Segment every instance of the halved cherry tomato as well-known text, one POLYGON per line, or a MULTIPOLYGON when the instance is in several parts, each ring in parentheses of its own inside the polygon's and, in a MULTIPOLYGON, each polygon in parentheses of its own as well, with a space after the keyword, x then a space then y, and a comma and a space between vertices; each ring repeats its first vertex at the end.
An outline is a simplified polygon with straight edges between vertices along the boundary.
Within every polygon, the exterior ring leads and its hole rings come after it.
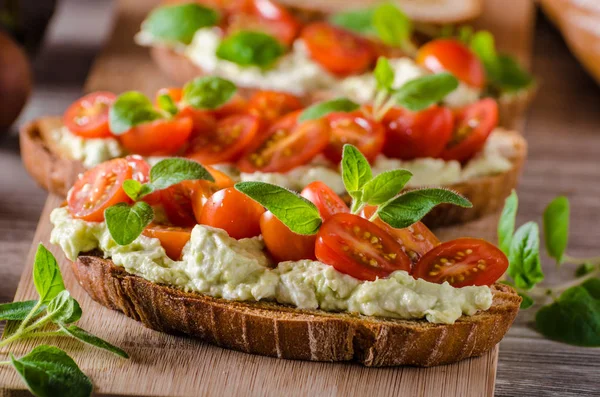
POLYGON ((186 142, 191 134, 193 126, 193 120, 189 117, 176 117, 172 119, 161 119, 150 122, 137 125, 124 134, 119 137, 122 144, 129 152, 139 154, 145 156, 152 156, 171 155, 176 153, 186 142))
POLYGON ((459 111, 456 116, 456 126, 454 134, 452 138, 440 156, 445 160, 455 160, 463 162, 469 159, 483 148, 487 139, 498 123, 498 106, 495 100, 490 98, 486 98, 468 106, 459 111))
POLYGON ((436 39, 422 46, 419 50, 416 59, 417 63, 436 73, 443 71, 447 71, 453 74, 457 78, 468 85, 478 88, 483 88, 486 83, 486 73, 482 63, 474 53, 465 45, 459 41, 454 39, 436 39))
POLYGON ((207 165, 228 162, 233 162, 237 160, 242 152, 254 139, 260 127, 260 121, 258 117, 250 114, 240 114, 227 117, 218 121, 214 130, 210 132, 201 133, 192 140, 188 149, 185 156, 207 165))
POLYGON ((138 155, 129 155, 125 157, 125 158, 132 169, 132 179, 136 180, 142 183, 149 181, 150 166, 142 156, 138 155))
POLYGON ((122 202, 127 202, 131 201, 124 191, 122 185, 125 180, 132 178, 132 169, 126 159, 114 159, 103 163, 84 173, 75 183, 69 192, 67 199, 69 211, 74 217, 93 222, 100 222, 104 220, 104 210, 110 206, 122 202))
POLYGON ((502 251, 485 240, 472 238, 459 238, 439 245, 426 253, 414 267, 413 272, 414 277, 437 283, 447 282, 454 287, 490 285, 497 281, 507 269, 509 264, 507 258, 502 251))
POLYGON ((183 88, 172 87, 170 88, 163 88, 159 90, 156 95, 155 102, 156 106, 159 107, 159 97, 162 95, 169 95, 179 109, 178 118, 189 117, 192 119, 193 125, 191 137, 194 137, 204 133, 211 133, 216 127, 216 119, 210 110, 197 109, 187 106, 181 102, 183 97, 183 88))
POLYGON ((327 116, 331 130, 331 137, 328 145, 324 152, 324 154, 328 159, 337 164, 341 161, 344 144, 351 144, 357 147, 362 154, 370 161, 373 161, 383 148, 385 139, 385 132, 382 125, 364 114, 363 112, 358 111, 350 113, 332 113, 327 116))
POLYGON ((328 122, 324 119, 309 120, 298 123, 297 119, 302 110, 298 110, 283 117, 274 123, 265 134, 261 134, 253 145, 249 146, 237 165, 242 172, 286 172, 309 161, 324 150, 329 141, 330 130, 328 122))
POLYGON ((228 233, 230 237, 238 239, 254 237, 260 235, 260 217, 266 211, 261 205, 244 194, 238 191, 234 188, 228 188, 219 191, 214 194, 208 199, 203 208, 201 214, 200 223, 209 226, 222 229, 228 233))
POLYGON ((333 215, 337 213, 346 213, 350 211, 346 204, 332 189, 322 182, 318 181, 315 181, 306 186, 301 193, 302 196, 312 202, 316 206, 319 211, 321 218, 325 221, 333 215))
POLYGON ((451 110, 445 107, 433 106, 419 112, 412 112, 406 109, 394 108, 387 112, 382 121, 386 135, 385 145, 382 150, 387 157, 409 160, 422 157, 439 157, 446 145, 451 139, 454 126, 454 118, 451 110))
POLYGON ((234 94, 226 103, 216 109, 213 109, 209 111, 212 115, 218 119, 224 118, 236 114, 245 113, 247 109, 248 104, 245 98, 238 94, 234 94))
MULTIPOLYGON (((412 263, 416 263, 422 256, 436 246, 440 244, 439 240, 431 230, 421 222, 417 222, 409 227, 400 229, 394 228, 377 217, 373 222, 394 237, 398 243, 402 246, 404 251, 412 261, 412 263)), ((378 207, 373 206, 366 206, 360 214, 365 218, 370 219, 378 207)))
POLYGON ((174 260, 179 260, 185 244, 190 240, 192 227, 185 227, 185 228, 174 226, 151 223, 142 233, 145 236, 159 239, 162 247, 164 248, 167 255, 170 258, 174 260))
POLYGON ((202 209, 212 195, 220 190, 233 187, 235 183, 231 178, 224 173, 206 165, 205 167, 215 179, 215 182, 203 181, 198 181, 195 188, 191 190, 191 194, 190 198, 193 212, 197 223, 200 223, 202 214, 202 209))
POLYGON ((276 262, 291 261, 295 261, 305 259, 315 260, 315 247, 316 235, 300 235, 293 232, 284 224, 273 215, 270 211, 265 211, 260 218, 260 230, 266 247, 273 258, 276 262))
POLYGON ((357 215, 345 213, 337 213, 323 223, 318 233, 315 248, 315 253, 318 260, 332 266, 339 271, 361 280, 374 280, 379 277, 385 277, 397 270, 404 270, 409 272, 411 268, 411 261, 404 252, 401 245, 396 242, 394 238, 385 231, 373 223, 357 215))
POLYGON ((248 104, 248 111, 249 113, 260 117, 268 123, 266 124, 270 124, 281 117, 291 112, 302 108, 302 104, 298 97, 288 93, 273 91, 267 91, 263 90, 257 92, 250 97, 248 104))
POLYGON ((262 31, 272 35, 285 45, 291 45, 297 36, 300 29, 300 24, 286 8, 270 0, 242 0, 238 2, 237 12, 234 10, 228 21, 228 32, 240 30, 247 30, 262 31))
POLYGON ((94 92, 83 97, 71 104, 64 114, 63 121, 66 127, 73 133, 84 138, 104 138, 112 136, 109 128, 108 117, 110 105, 116 100, 116 95, 109 92, 94 92))
POLYGON ((369 41, 351 32, 338 27, 333 26, 325 22, 315 22, 304 27, 301 33, 301 37, 307 47, 310 57, 312 58, 331 73, 342 76, 361 73, 367 70, 375 60, 375 52, 373 47, 369 41))
POLYGON ((224 189, 226 188, 233 187, 236 182, 225 173, 205 164, 204 168, 213 176, 214 182, 204 181, 206 182, 214 184, 218 190, 224 189))

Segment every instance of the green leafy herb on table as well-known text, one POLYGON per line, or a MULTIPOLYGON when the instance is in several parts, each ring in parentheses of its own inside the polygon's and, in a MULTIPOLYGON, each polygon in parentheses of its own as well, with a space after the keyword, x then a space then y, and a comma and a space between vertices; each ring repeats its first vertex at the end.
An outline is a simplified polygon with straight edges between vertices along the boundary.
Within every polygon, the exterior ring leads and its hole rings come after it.
POLYGON ((565 254, 568 243, 569 215, 569 200, 565 197, 557 197, 546 208, 543 218, 543 230, 546 249, 549 256, 555 259, 557 266, 568 263, 576 266, 575 278, 563 284, 547 287, 539 285, 544 279, 539 250, 540 241, 538 224, 531 222, 526 223, 514 231, 518 202, 517 196, 514 191, 507 199, 498 227, 499 244, 509 259, 508 275, 510 279, 506 283, 514 287, 523 298, 521 308, 526 309, 536 304, 546 304, 537 311, 535 321, 537 330, 548 338, 578 346, 600 346, 600 257, 588 258, 576 258, 565 254))
MULTIPOLYGON (((130 358, 126 352, 75 325, 82 315, 81 307, 65 288, 58 264, 55 258, 41 243, 36 253, 33 270, 34 283, 39 296, 38 300, 15 302, 0 305, 0 320, 14 321, 16 330, 10 334, 5 331, 5 338, 0 341, 0 347, 6 346, 13 342, 24 339, 56 337, 71 337, 89 345, 106 350, 124 358, 130 358)), ((12 365, 33 394, 40 397, 67 396, 90 396, 93 388, 90 380, 64 351, 56 347, 45 345, 39 345, 23 357, 16 357, 9 352, 9 360, 1 361, 0 365, 12 365)))
MULTIPOLYGON (((446 203, 468 208, 473 206, 467 199, 450 190, 438 188, 418 189, 400 193, 412 175, 408 170, 393 170, 374 177, 368 161, 356 147, 346 143, 344 147, 341 166, 342 179, 347 192, 352 198, 351 213, 358 214, 368 205, 378 206, 371 220, 378 217, 391 226, 397 228, 407 227, 421 220, 431 209, 440 204, 446 203)), ((323 222, 315 205, 296 193, 275 185, 261 182, 240 182, 235 185, 236 189, 261 204, 296 234, 309 235, 316 234, 323 222)))

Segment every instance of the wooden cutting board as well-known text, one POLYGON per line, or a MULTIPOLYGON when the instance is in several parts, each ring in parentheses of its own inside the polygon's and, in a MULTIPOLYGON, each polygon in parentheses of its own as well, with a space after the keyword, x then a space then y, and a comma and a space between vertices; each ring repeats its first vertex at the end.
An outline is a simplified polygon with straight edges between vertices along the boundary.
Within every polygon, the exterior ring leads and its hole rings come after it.
MULTIPOLYGON (((84 313, 80 326, 125 349, 133 358, 124 360, 68 339, 57 339, 45 341, 66 350, 93 381, 96 393, 103 395, 167 396, 228 395, 293 396, 309 395, 438 396, 493 396, 498 354, 497 347, 483 356, 451 365, 425 369, 408 367, 374 369, 346 363, 319 363, 284 360, 251 355, 223 349, 190 338, 171 336, 150 330, 123 315, 98 305, 78 286, 67 261, 58 248, 49 244, 50 230, 49 213, 63 201, 51 195, 47 200, 14 300, 34 299, 36 295, 31 276, 33 257, 39 242, 47 246, 59 259, 66 286, 80 303, 84 313)), ((86 91, 101 90, 120 91, 136 89, 149 94, 170 84, 156 69, 150 60, 146 49, 135 46, 132 40, 141 20, 154 1, 119 0, 113 35, 93 67, 86 86, 86 91)), ((534 12, 532 2, 520 0, 496 0, 486 0, 484 14, 477 24, 493 31, 502 49, 516 54, 525 62, 529 62, 534 12)), ((467 225, 436 231, 442 239, 471 235, 495 240, 495 227, 498 216, 494 215, 467 225)), ((13 369, 3 366, 0 370, 0 396, 20 395, 24 387, 13 369)), ((9 346, 11 352, 18 356, 27 352, 35 345, 31 340, 9 346)), ((0 355, 5 356, 9 349, 3 348, 0 355)))

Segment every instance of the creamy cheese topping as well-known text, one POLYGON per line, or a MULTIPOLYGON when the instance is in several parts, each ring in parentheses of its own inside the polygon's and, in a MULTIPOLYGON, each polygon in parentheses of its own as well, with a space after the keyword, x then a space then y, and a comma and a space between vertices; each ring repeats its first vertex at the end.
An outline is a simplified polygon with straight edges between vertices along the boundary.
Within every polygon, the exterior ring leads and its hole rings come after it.
MULTIPOLYGON (((464 165, 457 161, 446 161, 441 159, 427 158, 422 158, 406 161, 387 157, 382 154, 377 157, 372 165, 373 174, 378 174, 386 171, 398 169, 406 169, 414 174, 407 186, 412 187, 431 185, 451 185, 471 178, 496 174, 508 171, 512 166, 511 160, 516 154, 513 139, 503 129, 495 129, 487 140, 484 149, 464 165)), ((320 156, 315 162, 299 167, 287 173, 265 173, 261 172, 236 174, 227 169, 223 170, 233 178, 245 181, 260 181, 279 185, 294 190, 300 191, 309 183, 317 180, 321 181, 340 194, 345 192, 340 172, 333 164, 329 164, 320 156)))
MULTIPOLYGON (((221 40, 221 29, 212 27, 201 29, 197 31, 191 44, 185 48, 180 45, 174 46, 154 40, 150 33, 142 31, 136 37, 137 43, 144 46, 159 45, 167 45, 186 56, 206 73, 214 74, 232 81, 241 86, 289 92, 297 95, 301 95, 320 90, 328 90, 340 96, 344 96, 360 103, 370 102, 374 96, 376 85, 372 72, 344 78, 337 78, 311 59, 302 39, 296 39, 290 51, 279 59, 272 68, 266 70, 253 66, 243 67, 235 63, 217 58, 216 51, 221 40)), ((390 58, 390 65, 395 73, 394 88, 398 88, 408 81, 431 73, 417 64, 411 58, 390 58)), ((448 95, 445 101, 448 106, 459 107, 476 101, 480 97, 481 91, 461 83, 458 89, 448 95)))
POLYGON ((127 271, 153 282, 229 300, 248 301, 266 300, 295 306, 301 309, 318 309, 337 312, 341 311, 365 315, 409 319, 425 319, 430 322, 452 324, 462 315, 473 315, 479 310, 488 310, 492 303, 492 292, 487 286, 454 288, 447 283, 437 284, 415 279, 404 271, 396 271, 387 278, 374 281, 361 281, 339 272, 332 267, 317 261, 304 260, 282 262, 273 267, 264 251, 264 245, 260 237, 238 240, 229 237, 224 230, 198 225, 194 227, 190 240, 183 250, 182 260, 174 261, 168 258, 158 239, 141 236, 129 245, 120 246, 111 238, 105 223, 86 222, 72 217, 64 206, 51 212, 51 221, 54 226, 51 236, 51 243, 59 245, 70 260, 75 260, 78 254, 98 248, 118 266, 122 266, 127 271))
POLYGON ((125 155, 125 151, 120 144, 115 138, 83 138, 74 134, 65 126, 57 129, 52 132, 52 137, 61 150, 68 155, 72 159, 81 161, 85 168, 90 168, 105 161, 125 155))

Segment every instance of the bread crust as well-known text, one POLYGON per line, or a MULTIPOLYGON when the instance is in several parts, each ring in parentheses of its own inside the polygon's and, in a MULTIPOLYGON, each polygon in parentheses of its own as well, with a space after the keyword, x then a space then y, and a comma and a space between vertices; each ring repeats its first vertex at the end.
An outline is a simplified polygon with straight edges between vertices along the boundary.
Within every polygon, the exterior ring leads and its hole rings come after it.
POLYGON ((511 287, 500 284, 492 285, 493 305, 489 310, 462 317, 453 324, 433 324, 423 320, 400 320, 351 315, 346 313, 331 313, 318 310, 303 310, 268 302, 235 302, 195 293, 188 293, 166 286, 155 284, 127 272, 96 252, 81 255, 71 265, 79 283, 94 300, 106 307, 119 311, 154 330, 174 334, 186 334, 218 346, 243 352, 287 359, 318 361, 356 361, 366 366, 374 367, 408 365, 425 367, 452 363, 466 358, 480 356, 494 347, 505 335, 517 314, 521 299, 511 287))
MULTIPOLYGON (((464 223, 498 211, 502 206, 505 199, 516 186, 526 157, 527 147, 525 140, 520 134, 512 131, 511 136, 515 146, 515 157, 511 159, 512 163, 511 169, 503 173, 490 176, 473 178, 466 181, 446 186, 468 198, 473 204, 473 208, 465 208, 449 205, 441 205, 433 209, 424 219, 424 223, 431 227, 436 227, 464 223)), ((54 144, 51 136, 53 131, 62 125, 59 117, 48 117, 35 120, 23 126, 20 132, 21 152, 22 160, 26 169, 39 185, 51 193, 66 197, 68 191, 78 178, 79 174, 85 171, 83 164, 79 161, 67 158, 54 144)))

